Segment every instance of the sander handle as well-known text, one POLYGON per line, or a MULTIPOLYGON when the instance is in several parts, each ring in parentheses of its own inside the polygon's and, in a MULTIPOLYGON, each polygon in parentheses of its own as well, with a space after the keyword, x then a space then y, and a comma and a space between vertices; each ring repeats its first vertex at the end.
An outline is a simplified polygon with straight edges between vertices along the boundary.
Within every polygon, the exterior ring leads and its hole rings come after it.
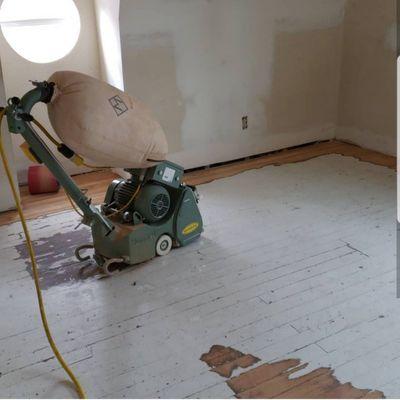
POLYGON ((16 134, 21 134, 37 156, 47 167, 53 174, 79 208, 81 209, 84 215, 84 223, 89 226, 96 220, 102 224, 105 229, 105 235, 108 235, 114 228, 113 223, 99 211, 96 207, 91 204, 91 200, 80 189, 65 170, 45 143, 31 125, 33 118, 30 113, 34 105, 40 102, 46 103, 50 101, 54 90, 54 84, 44 81, 42 82, 33 82, 35 88, 26 93, 21 99, 15 97, 9 98, 6 110, 7 120, 9 131, 16 134))

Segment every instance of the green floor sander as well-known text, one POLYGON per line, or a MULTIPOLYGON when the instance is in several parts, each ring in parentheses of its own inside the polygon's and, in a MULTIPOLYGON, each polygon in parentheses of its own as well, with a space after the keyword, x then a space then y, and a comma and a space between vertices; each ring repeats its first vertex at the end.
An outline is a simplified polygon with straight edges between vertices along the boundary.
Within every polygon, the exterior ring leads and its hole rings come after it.
POLYGON ((100 209, 94 206, 89 199, 70 177, 32 126, 33 119, 31 112, 34 105, 40 102, 48 103, 53 96, 54 88, 50 82, 34 82, 35 87, 20 99, 16 97, 9 99, 5 111, 10 132, 22 135, 29 146, 30 153, 37 161, 45 164, 83 213, 83 223, 91 228, 93 244, 84 244, 76 249, 76 256, 80 261, 87 260, 89 256, 81 254, 86 249, 93 248, 93 257, 103 272, 110 275, 119 264, 138 264, 154 257, 168 254, 172 247, 185 246, 199 237, 203 229, 202 219, 197 205, 199 198, 195 187, 183 183, 183 167, 168 161, 163 161, 149 168, 139 169, 134 168, 124 169, 129 175, 128 179, 116 179, 110 183, 105 196, 105 200, 100 209))

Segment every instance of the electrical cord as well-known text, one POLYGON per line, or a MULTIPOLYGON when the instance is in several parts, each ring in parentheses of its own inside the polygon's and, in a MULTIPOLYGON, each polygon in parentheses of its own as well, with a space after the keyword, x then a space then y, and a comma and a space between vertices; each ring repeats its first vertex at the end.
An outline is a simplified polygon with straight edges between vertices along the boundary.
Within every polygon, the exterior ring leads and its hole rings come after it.
MULTIPOLYGON (((31 120, 46 136, 58 149, 61 145, 61 143, 56 140, 46 129, 40 122, 35 119, 31 120)), ((80 217, 84 216, 79 210, 68 193, 66 191, 65 193, 71 205, 74 210, 80 217)))
POLYGON ((128 208, 131 204, 135 198, 139 191, 141 187, 140 183, 127 203, 119 209, 111 213, 106 215, 108 217, 112 217, 120 213, 128 208))
MULTIPOLYGON (((51 133, 38 121, 37 121, 34 117, 32 121, 45 135, 57 148, 61 153, 65 156, 65 155, 62 150, 62 149, 66 147, 63 143, 57 141, 51 133)), ((79 166, 83 166, 94 169, 108 169, 112 167, 104 166, 97 166, 90 164, 86 163, 83 158, 79 155, 75 153, 70 149, 68 149, 72 154, 68 158, 75 164, 79 166)))
MULTIPOLYGON (((64 145, 56 140, 52 134, 38 121, 33 117, 32 121, 58 149, 61 149, 64 145)), ((99 166, 94 166, 85 162, 82 157, 74 153, 70 158, 72 162, 74 162, 77 166, 81 165, 85 166, 89 168, 100 169, 107 169, 111 167, 99 166)), ((138 193, 140 189, 140 184, 133 194, 129 201, 124 206, 108 215, 106 216, 111 217, 116 215, 127 209, 131 204, 138 193)), ((66 191, 66 195, 71 205, 75 211, 79 216, 83 217, 83 214, 78 210, 71 197, 70 197, 66 191)))
MULTIPOLYGON (((39 121, 34 118, 33 118, 32 122, 37 126, 54 145, 59 149, 62 147, 62 143, 58 142, 50 133, 39 121)), ((85 166, 89 168, 100 169, 105 169, 110 167, 94 166, 86 163, 81 156, 75 154, 72 157, 71 161, 75 163, 75 164, 79 166, 81 165, 85 166)), ((85 216, 80 212, 75 204, 72 199, 66 191, 65 193, 72 207, 77 214, 81 217, 85 216)))
POLYGON ((0 113, 0 153, 4 167, 9 183, 22 225, 26 240, 26 245, 30 256, 34 280, 41 319, 46 336, 50 346, 57 360, 75 385, 77 393, 81 399, 86 399, 86 394, 81 384, 68 365, 63 358, 56 345, 52 336, 48 323, 46 314, 41 290, 39 280, 39 273, 34 250, 29 231, 21 205, 14 180, 10 169, 8 160, 2 142, 1 127, 1 123, 5 113, 5 108, 0 113))
POLYGON ((62 144, 56 140, 47 130, 40 122, 35 119, 32 120, 32 121, 46 136, 56 147, 58 147, 62 144))
POLYGON ((84 216, 84 214, 80 212, 78 208, 74 202, 69 194, 65 191, 66 196, 68 199, 71 205, 74 210, 79 216, 83 218, 84 216))

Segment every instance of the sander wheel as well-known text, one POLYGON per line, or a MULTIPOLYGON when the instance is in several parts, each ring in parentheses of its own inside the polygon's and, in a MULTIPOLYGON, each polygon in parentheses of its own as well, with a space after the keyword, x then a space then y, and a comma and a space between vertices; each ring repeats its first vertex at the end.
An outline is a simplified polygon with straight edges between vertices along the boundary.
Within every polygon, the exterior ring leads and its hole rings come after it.
POLYGON ((166 234, 162 234, 158 239, 156 245, 156 253, 158 256, 162 256, 167 255, 170 251, 172 247, 172 240, 170 236, 166 234))

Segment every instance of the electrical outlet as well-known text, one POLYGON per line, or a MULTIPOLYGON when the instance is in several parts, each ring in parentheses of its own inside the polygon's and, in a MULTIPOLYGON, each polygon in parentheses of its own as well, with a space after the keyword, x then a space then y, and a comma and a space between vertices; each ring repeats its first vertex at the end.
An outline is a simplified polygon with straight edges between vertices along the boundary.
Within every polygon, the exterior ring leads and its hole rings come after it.
POLYGON ((248 128, 248 116, 243 116, 242 119, 242 130, 244 130, 248 128))

